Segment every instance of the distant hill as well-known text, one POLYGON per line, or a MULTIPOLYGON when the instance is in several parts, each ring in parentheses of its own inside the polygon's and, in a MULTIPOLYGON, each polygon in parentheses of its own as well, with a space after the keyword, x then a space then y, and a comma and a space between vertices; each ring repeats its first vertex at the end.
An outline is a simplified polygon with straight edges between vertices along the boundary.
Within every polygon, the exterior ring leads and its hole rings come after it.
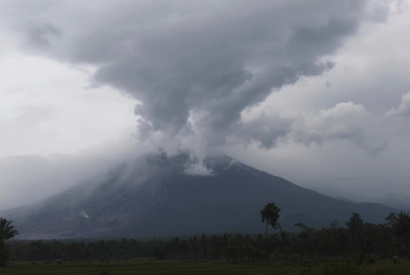
POLYGON ((316 186, 312 187, 312 189, 324 195, 338 199, 349 202, 367 202, 380 203, 398 209, 406 211, 410 211, 410 196, 405 193, 393 193, 391 192, 378 197, 372 196, 363 196, 365 195, 351 193, 334 187, 330 187, 323 185, 319 185, 321 186, 316 186))
POLYGON ((352 203, 328 197, 296 185, 282 178, 274 176, 245 165, 226 156, 208 158, 203 161, 203 165, 188 154, 182 154, 170 157, 165 154, 149 155, 145 159, 122 165, 111 171, 104 181, 84 183, 40 202, 0 212, 0 216, 12 219, 15 226, 20 232, 20 238, 66 238, 113 237, 163 237, 173 235, 188 235, 204 233, 236 232, 249 233, 263 232, 264 226, 261 222, 259 213, 266 203, 274 202, 282 209, 280 223, 289 230, 293 230, 295 223, 302 222, 315 227, 325 226, 335 220, 343 223, 347 221, 353 212, 358 212, 366 222, 380 223, 394 209, 381 204, 369 203, 352 203), (198 167, 212 175, 191 175, 198 167))

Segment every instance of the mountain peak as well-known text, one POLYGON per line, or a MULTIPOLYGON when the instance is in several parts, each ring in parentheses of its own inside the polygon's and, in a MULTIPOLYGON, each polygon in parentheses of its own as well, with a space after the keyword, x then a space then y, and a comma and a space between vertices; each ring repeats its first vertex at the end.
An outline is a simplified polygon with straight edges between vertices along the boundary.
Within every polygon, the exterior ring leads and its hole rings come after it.
POLYGON ((36 204, 1 212, 0 215, 12 219, 21 234, 20 238, 56 238, 114 236, 167 236, 177 234, 191 234, 233 232, 237 231, 254 233, 263 231, 259 212, 267 202, 274 202, 282 209, 280 222, 284 228, 292 229, 302 216, 304 222, 312 226, 324 226, 335 220, 347 221, 353 211, 360 213, 365 220, 371 222, 381 222, 393 209, 382 205, 356 204, 340 201, 298 186, 286 180, 255 169, 239 162, 225 155, 211 156, 201 159, 187 153, 170 156, 165 153, 146 155, 145 158, 122 164, 108 173, 104 180, 81 184, 36 204))

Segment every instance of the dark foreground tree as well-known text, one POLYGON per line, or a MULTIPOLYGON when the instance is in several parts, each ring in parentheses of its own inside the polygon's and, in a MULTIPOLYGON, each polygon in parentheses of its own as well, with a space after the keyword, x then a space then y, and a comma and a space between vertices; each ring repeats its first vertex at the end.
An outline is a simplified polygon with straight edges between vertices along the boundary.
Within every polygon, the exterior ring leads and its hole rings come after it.
POLYGON ((20 233, 11 225, 12 221, 9 221, 3 218, 0 218, 0 239, 4 240, 5 241, 13 238, 20 233))
POLYGON ((281 211, 281 209, 276 206, 275 203, 268 203, 260 213, 261 215, 261 220, 262 222, 266 222, 266 228, 265 237, 267 236, 268 232, 268 228, 269 224, 272 228, 276 229, 278 224, 279 215, 279 211, 281 211))
POLYGON ((0 239, 0 268, 4 268, 7 262, 9 261, 10 249, 8 245, 6 245, 3 239, 0 239))
POLYGON ((296 223, 294 227, 298 227, 302 229, 302 231, 297 235, 301 242, 301 251, 305 251, 309 254, 312 259, 314 263, 316 263, 315 256, 316 251, 315 250, 314 240, 313 236, 315 232, 315 228, 311 228, 306 225, 302 223, 296 223))
POLYGON ((363 237, 364 221, 363 221, 358 213, 354 212, 349 220, 346 224, 348 228, 348 230, 353 240, 354 240, 359 244, 360 248, 360 259, 359 263, 364 260, 365 255, 368 247, 368 244, 363 237))
POLYGON ((10 255, 10 249, 9 245, 6 244, 5 241, 14 238, 17 234, 18 236, 18 231, 11 225, 11 221, 9 221, 3 218, 0 218, 0 267, 5 267, 6 263, 9 261, 10 255))
POLYGON ((406 251, 406 255, 408 260, 410 257, 409 245, 410 233, 410 217, 409 213, 402 211, 399 213, 393 213, 393 212, 385 219, 388 220, 391 227, 398 238, 404 240, 406 251))
POLYGON ((281 209, 276 206, 275 203, 268 203, 260 212, 261 216, 261 220, 262 222, 266 222, 265 241, 265 256, 268 262, 269 262, 269 256, 271 248, 271 244, 275 236, 274 235, 272 240, 268 240, 268 229, 269 225, 274 229, 276 229, 278 225, 279 213, 281 209))

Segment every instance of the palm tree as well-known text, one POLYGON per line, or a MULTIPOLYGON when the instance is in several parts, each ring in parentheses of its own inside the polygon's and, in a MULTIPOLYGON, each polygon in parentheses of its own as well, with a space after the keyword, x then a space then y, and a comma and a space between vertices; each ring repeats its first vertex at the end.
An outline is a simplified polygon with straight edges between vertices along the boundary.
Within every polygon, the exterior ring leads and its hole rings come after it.
POLYGON ((198 252, 199 244, 200 244, 197 237, 196 236, 190 239, 189 240, 190 245, 193 251, 194 257, 195 261, 196 260, 198 255, 197 256, 198 252))
POLYGON ((6 263, 9 259, 10 255, 10 250, 9 245, 5 245, 5 241, 10 239, 18 235, 18 231, 11 225, 12 222, 7 220, 3 218, 0 218, 0 267, 4 268, 6 263))
POLYGON ((306 225, 302 223, 298 223, 294 226, 302 229, 302 230, 298 235, 299 238, 305 246, 306 250, 311 257, 314 263, 316 263, 315 256, 314 257, 315 252, 315 248, 314 243, 315 243, 313 239, 313 234, 315 230, 314 228, 310 228, 306 225))
POLYGON ((252 239, 251 235, 247 234, 246 237, 244 247, 243 246, 244 252, 248 262, 250 261, 250 258, 251 252, 253 248, 252 243, 252 239))
POLYGON ((85 248, 85 255, 86 261, 90 261, 89 260, 90 255, 93 250, 93 245, 90 243, 86 245, 85 248))
POLYGON ((78 242, 72 242, 69 247, 69 254, 70 254, 72 261, 77 260, 78 256, 77 258, 78 254, 80 245, 78 242))
POLYGON ((228 260, 227 250, 229 243, 230 238, 230 234, 226 233, 223 233, 223 234, 219 236, 219 242, 223 250, 224 257, 228 260))
POLYGON ((103 253, 106 248, 105 241, 103 239, 98 243, 98 247, 100 251, 101 259, 102 261, 103 259, 103 253))
POLYGON ((7 240, 14 238, 15 236, 19 234, 17 230, 11 225, 12 221, 8 221, 7 219, 1 218, 0 219, 0 239, 4 241, 7 240))
POLYGON ((213 234, 212 234, 209 239, 209 240, 211 247, 212 258, 215 259, 217 259, 219 255, 219 247, 220 249, 219 239, 217 235, 213 234))
POLYGON ((264 251, 266 251, 266 236, 265 238, 263 234, 260 233, 255 236, 253 241, 254 245, 255 251, 256 256, 259 258, 262 256, 264 251))
POLYGON ((269 263, 269 254, 270 248, 268 234, 268 230, 269 224, 273 229, 277 229, 278 225, 278 220, 280 216, 279 213, 282 210, 272 202, 265 205, 264 210, 263 208, 260 212, 261 216, 261 220, 262 222, 266 222, 265 241, 266 241, 265 248, 266 257, 269 263))
POLYGON ((202 234, 200 239, 201 247, 202 245, 203 256, 206 260, 207 257, 208 243, 208 239, 206 235, 204 234, 202 234))

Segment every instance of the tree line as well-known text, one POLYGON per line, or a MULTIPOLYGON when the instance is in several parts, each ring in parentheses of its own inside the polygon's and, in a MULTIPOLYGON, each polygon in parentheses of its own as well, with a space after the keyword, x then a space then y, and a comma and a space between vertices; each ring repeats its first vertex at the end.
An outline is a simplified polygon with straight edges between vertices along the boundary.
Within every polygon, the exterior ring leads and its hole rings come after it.
POLYGON ((316 229, 302 223, 294 224, 298 231, 290 232, 283 230, 278 220, 280 209, 273 203, 268 203, 261 212, 261 221, 266 223, 266 229, 264 233, 256 234, 215 234, 186 237, 177 236, 169 239, 154 239, 148 240, 124 239, 78 241, 58 240, 33 240, 29 241, 17 240, 9 241, 18 233, 8 220, 1 219, 0 226, 0 263, 10 259, 17 261, 35 261, 54 262, 57 258, 66 261, 93 261, 126 260, 132 258, 145 258, 191 260, 222 260, 232 262, 274 261, 280 261, 286 263, 304 263, 309 262, 316 263, 323 260, 331 261, 348 259, 360 263, 367 261, 371 262, 381 259, 389 259, 410 258, 409 244, 410 240, 410 216, 408 212, 391 213, 384 223, 378 224, 367 223, 362 220, 359 214, 353 213, 346 225, 335 221, 320 229, 316 229))

